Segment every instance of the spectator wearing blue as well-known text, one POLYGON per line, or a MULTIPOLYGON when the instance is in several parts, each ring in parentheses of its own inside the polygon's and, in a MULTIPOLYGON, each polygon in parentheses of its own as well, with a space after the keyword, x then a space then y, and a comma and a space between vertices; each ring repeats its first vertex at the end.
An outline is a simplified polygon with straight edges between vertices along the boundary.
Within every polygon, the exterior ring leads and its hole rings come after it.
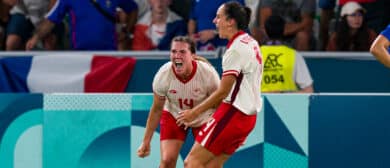
MULTIPOLYGON (((57 2, 47 15, 45 20, 40 25, 38 29, 31 39, 28 42, 26 46, 26 50, 32 49, 37 43, 41 39, 47 35, 54 26, 62 21, 66 14, 69 14, 70 18, 69 24, 71 32, 70 35, 71 47, 75 50, 117 50, 116 18, 116 12, 117 8, 121 8, 125 13, 129 14, 132 12, 137 12, 137 4, 132 0, 57 0, 57 2)), ((127 25, 127 29, 131 31, 133 25, 127 25)), ((133 18, 128 17, 129 20, 133 18)))
MULTIPOLYGON (((6 42, 6 50, 23 50, 25 45, 27 41, 32 35, 34 31, 38 26, 39 23, 43 20, 45 15, 49 10, 49 9, 55 2, 55 0, 3 0, 5 4, 12 6, 12 8, 10 11, 10 19, 7 25, 6 42)), ((58 26, 43 39, 43 48, 48 50, 52 50, 56 49, 56 44, 61 38, 64 31, 63 29, 63 25, 59 24, 58 26)))
POLYGON ((170 44, 172 40, 175 36, 186 35, 186 23, 183 18, 179 16, 173 12, 169 9, 169 5, 171 4, 172 0, 148 0, 151 7, 137 22, 134 27, 134 36, 131 45, 132 45, 131 50, 170 50, 170 44))
POLYGON ((261 86, 261 91, 271 93, 312 93, 314 89, 313 88, 313 81, 308 68, 303 57, 299 53, 293 49, 283 44, 283 35, 285 24, 285 20, 281 16, 277 15, 271 15, 265 22, 265 29, 269 39, 266 44, 261 46, 260 48, 265 61, 264 66, 263 78, 261 86))
MULTIPOLYGON (((230 1, 232 0, 214 0, 211 3, 210 0, 192 0, 190 18, 188 22, 188 35, 196 41, 197 43, 198 50, 202 51, 206 51, 215 50, 219 46, 224 46, 227 44, 227 40, 223 40, 218 37, 216 31, 215 32, 216 27, 213 23, 213 19, 215 18, 217 9, 221 5, 226 2, 230 1)), ((244 0, 235 0, 243 4, 245 4, 244 0)))
POLYGON ((386 29, 381 32, 377 37, 371 46, 370 51, 381 63, 390 68, 390 24, 389 24, 386 29))

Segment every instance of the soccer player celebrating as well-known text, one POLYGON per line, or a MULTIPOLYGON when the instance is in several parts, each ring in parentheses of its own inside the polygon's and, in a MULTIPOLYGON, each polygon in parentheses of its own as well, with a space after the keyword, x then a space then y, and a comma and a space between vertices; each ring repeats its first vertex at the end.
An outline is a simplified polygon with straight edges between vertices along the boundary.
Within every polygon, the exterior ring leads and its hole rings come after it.
POLYGON ((195 43, 189 37, 183 36, 177 36, 172 40, 170 54, 170 61, 162 66, 154 77, 153 86, 153 90, 154 94, 153 103, 148 116, 144 138, 137 152, 139 157, 145 157, 149 155, 151 150, 150 143, 154 132, 160 122, 160 143, 161 155, 160 168, 175 168, 177 160, 181 147, 185 140, 188 131, 187 127, 192 127, 192 131, 194 135, 200 130, 200 126, 208 121, 215 109, 209 109, 186 126, 180 126, 175 123, 180 111, 193 108, 204 100, 217 89, 219 82, 219 77, 215 69, 201 57, 196 56, 195 49, 196 51, 195 43))
POLYGON ((221 5, 217 11, 216 17, 213 21, 216 25, 219 37, 229 40, 226 52, 223 56, 222 65, 223 73, 221 82, 218 88, 213 94, 200 104, 191 109, 181 112, 177 123, 186 125, 190 123, 197 117, 216 105, 220 104, 208 123, 204 125, 196 137, 196 141, 185 161, 185 168, 222 167, 225 162, 245 140, 254 127, 256 120, 256 114, 262 109, 262 102, 260 90, 263 66, 259 46, 256 40, 243 31, 247 29, 251 13, 250 9, 232 1, 221 5))

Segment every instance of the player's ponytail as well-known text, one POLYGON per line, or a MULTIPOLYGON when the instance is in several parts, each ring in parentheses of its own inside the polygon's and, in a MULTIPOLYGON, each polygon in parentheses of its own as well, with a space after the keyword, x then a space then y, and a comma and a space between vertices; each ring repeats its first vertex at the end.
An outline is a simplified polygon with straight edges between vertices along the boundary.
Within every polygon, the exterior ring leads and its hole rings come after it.
POLYGON ((206 63, 212 66, 212 64, 205 58, 201 56, 195 55, 194 60, 201 61, 206 63))
POLYGON ((251 13, 251 9, 248 7, 246 7, 235 1, 231 1, 224 4, 225 12, 228 18, 231 18, 235 20, 237 24, 237 29, 242 30, 246 30, 248 27, 250 20, 251 13))

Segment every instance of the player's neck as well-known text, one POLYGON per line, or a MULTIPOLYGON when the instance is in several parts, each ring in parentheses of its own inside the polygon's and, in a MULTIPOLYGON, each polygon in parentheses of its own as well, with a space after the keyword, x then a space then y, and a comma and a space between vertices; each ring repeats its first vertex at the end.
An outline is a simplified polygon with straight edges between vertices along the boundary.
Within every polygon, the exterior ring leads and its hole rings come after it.
POLYGON ((229 41, 233 39, 232 38, 240 31, 236 29, 232 29, 229 33, 229 36, 228 34, 227 38, 229 41))

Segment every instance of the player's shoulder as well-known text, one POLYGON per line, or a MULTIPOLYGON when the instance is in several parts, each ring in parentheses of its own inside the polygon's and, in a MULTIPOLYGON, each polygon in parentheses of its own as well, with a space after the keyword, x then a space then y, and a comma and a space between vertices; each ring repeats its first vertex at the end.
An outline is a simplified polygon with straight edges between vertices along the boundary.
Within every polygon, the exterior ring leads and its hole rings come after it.
POLYGON ((171 63, 170 61, 166 63, 160 67, 156 75, 157 76, 167 76, 171 73, 172 67, 172 61, 171 63))
POLYGON ((259 46, 256 40, 248 34, 246 33, 244 34, 243 34, 237 37, 237 39, 235 39, 231 47, 232 48, 236 50, 245 50, 252 47, 253 46, 259 46))
POLYGON ((168 62, 167 62, 160 67, 160 70, 163 71, 167 71, 171 69, 172 67, 172 62, 170 61, 168 62))
POLYGON ((215 71, 215 70, 214 66, 207 62, 198 60, 195 62, 197 62, 198 68, 200 71, 209 71, 207 72, 211 71, 215 71))

